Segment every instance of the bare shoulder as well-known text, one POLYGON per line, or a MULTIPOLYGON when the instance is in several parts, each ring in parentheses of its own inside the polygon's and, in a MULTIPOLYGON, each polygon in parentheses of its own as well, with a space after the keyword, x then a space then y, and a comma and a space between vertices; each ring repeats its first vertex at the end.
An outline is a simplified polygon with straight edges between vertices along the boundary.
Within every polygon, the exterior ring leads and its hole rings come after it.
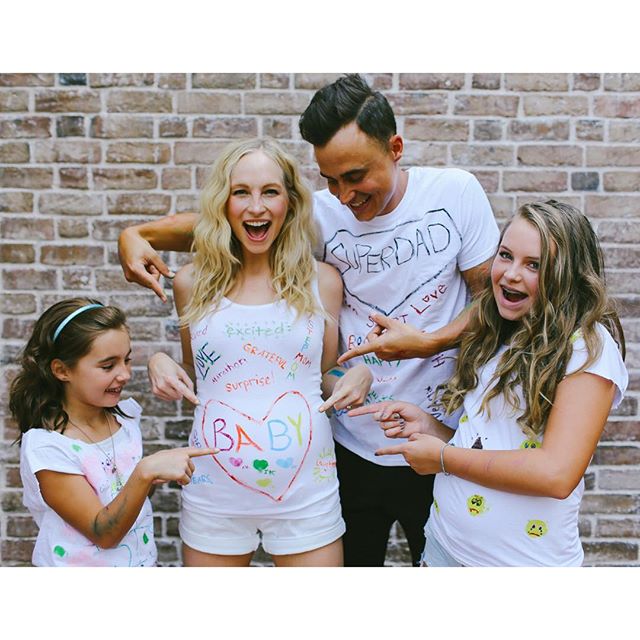
POLYGON ((341 277, 338 271, 332 266, 326 263, 317 261, 318 275, 318 282, 321 294, 324 295, 325 292, 330 295, 342 295, 343 285, 341 277))
POLYGON ((173 285, 174 299, 177 310, 181 312, 188 302, 190 298, 194 282, 195 272, 193 263, 189 263, 180 268, 177 272, 173 280, 173 285))

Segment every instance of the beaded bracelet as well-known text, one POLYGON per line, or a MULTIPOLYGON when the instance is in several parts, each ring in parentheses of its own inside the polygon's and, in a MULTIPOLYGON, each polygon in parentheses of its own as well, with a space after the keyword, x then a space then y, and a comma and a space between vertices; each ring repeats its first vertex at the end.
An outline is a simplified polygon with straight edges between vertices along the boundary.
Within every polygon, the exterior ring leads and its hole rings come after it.
POLYGON ((441 470, 444 475, 447 476, 451 475, 450 473, 446 471, 444 463, 444 450, 449 446, 454 446, 449 442, 445 444, 444 444, 440 452, 440 456, 441 470))

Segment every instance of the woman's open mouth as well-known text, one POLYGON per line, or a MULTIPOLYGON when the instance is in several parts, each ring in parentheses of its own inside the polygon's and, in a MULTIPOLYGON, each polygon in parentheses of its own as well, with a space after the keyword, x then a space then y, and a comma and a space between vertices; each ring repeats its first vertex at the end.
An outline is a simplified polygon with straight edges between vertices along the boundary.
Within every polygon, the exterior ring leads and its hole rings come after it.
POLYGON ((269 229, 271 225, 271 221, 243 221, 243 226, 247 233, 250 239, 254 241, 260 241, 264 239, 267 235, 269 229))

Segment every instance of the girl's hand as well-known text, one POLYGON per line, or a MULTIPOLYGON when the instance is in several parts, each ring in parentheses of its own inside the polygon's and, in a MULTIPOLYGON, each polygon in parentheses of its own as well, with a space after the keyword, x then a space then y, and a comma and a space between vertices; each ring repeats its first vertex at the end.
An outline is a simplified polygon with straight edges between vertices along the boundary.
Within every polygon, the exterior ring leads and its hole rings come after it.
POLYGON ((386 455, 401 454, 414 471, 421 475, 435 474, 441 472, 440 459, 440 451, 445 445, 442 440, 430 435, 419 433, 413 433, 407 442, 391 447, 380 449, 375 452, 375 456, 386 455))
POLYGON ((373 377, 369 369, 363 364, 359 364, 346 370, 343 376, 339 378, 334 387, 331 396, 319 407, 319 411, 323 412, 330 408, 340 409, 363 405, 369 392, 373 377))
POLYGON ((352 417, 369 414, 373 414, 373 419, 379 422, 380 426, 384 431, 387 438, 407 438, 414 434, 428 434, 435 435, 434 425, 435 419, 413 403, 398 401, 387 401, 372 404, 359 408, 350 411, 348 415, 352 417))
POLYGON ((180 400, 184 397, 195 405, 200 404, 194 392, 194 385, 187 372, 170 357, 166 354, 160 352, 153 355, 148 362, 148 373, 154 395, 168 401, 180 400))
POLYGON ((138 465, 141 474, 153 484, 161 484, 171 481, 175 481, 184 486, 190 482, 195 466, 191 458, 206 455, 212 455, 218 453, 219 449, 188 447, 177 448, 159 451, 142 459, 138 465))

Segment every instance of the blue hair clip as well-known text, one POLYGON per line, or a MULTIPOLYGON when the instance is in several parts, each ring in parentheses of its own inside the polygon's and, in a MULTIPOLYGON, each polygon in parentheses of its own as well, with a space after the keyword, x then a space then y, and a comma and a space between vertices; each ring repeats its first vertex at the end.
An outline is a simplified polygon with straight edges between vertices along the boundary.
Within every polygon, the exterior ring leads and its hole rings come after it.
POLYGON ((90 309, 99 307, 103 307, 105 305, 93 303, 81 307, 77 309, 71 313, 62 321, 60 323, 56 329, 53 336, 53 342, 55 342, 59 335, 66 325, 78 315, 83 312, 90 309))

